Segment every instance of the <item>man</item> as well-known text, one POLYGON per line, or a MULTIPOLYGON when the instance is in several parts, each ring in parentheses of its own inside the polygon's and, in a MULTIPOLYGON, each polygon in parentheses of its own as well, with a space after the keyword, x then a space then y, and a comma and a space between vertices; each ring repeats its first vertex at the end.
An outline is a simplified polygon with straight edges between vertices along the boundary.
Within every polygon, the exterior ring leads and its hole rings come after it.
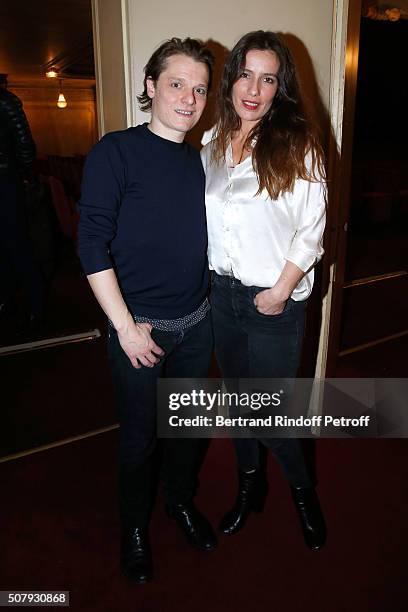
POLYGON ((35 159, 36 149, 22 104, 19 98, 7 89, 7 74, 0 74, 0 242, 0 333, 9 328, 9 324, 15 316, 15 306, 14 302, 19 290, 23 289, 29 322, 27 328, 33 330, 43 315, 44 297, 42 276, 34 257, 28 235, 26 215, 24 182, 33 182, 33 163, 35 159))
MULTIPOLYGON (((212 71, 212 55, 197 40, 173 38, 160 46, 145 67, 144 91, 138 98, 142 110, 151 110, 151 123, 106 135, 92 150, 86 162, 80 203, 79 250, 81 260, 94 294, 110 320, 109 354, 118 403, 120 419, 119 501, 122 526, 121 560, 124 572, 135 581, 141 583, 151 579, 153 573, 148 534, 148 525, 154 490, 153 452, 155 444, 156 383, 159 377, 207 377, 212 350, 212 334, 206 297, 208 284, 204 195, 205 179, 198 152, 184 142, 185 135, 198 121, 204 109, 212 71)), ((162 471, 168 516, 176 520, 192 546, 201 550, 214 550, 217 538, 208 522, 193 504, 198 441, 187 440, 167 440, 164 446, 162 471)))

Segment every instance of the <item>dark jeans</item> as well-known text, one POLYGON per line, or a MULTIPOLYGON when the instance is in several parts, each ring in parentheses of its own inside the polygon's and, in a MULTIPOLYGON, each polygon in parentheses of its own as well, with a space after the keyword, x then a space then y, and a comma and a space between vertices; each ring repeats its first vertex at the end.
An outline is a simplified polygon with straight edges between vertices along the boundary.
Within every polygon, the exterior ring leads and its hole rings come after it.
MULTIPOLYGON (((119 466, 119 492, 122 523, 134 526, 147 525, 154 493, 153 456, 156 445, 156 391, 157 379, 162 377, 177 378, 205 378, 208 373, 213 347, 213 340, 210 315, 208 313, 203 320, 185 331, 169 332, 153 329, 152 338, 165 351, 165 355, 155 367, 149 368, 143 366, 139 369, 135 369, 120 346, 116 332, 110 327, 108 343, 109 356, 118 405, 120 425, 119 466)), ((196 439, 166 439, 164 443, 162 473, 165 497, 168 504, 184 503, 193 497, 195 489, 196 466, 201 442, 196 439)))
MULTIPOLYGON (((283 312, 278 315, 265 315, 258 312, 253 301, 256 294, 265 289, 260 287, 242 285, 237 279, 227 276, 220 276, 213 272, 212 277, 211 300, 216 355, 223 377, 228 378, 295 378, 298 369, 304 330, 305 312, 305 302, 297 302, 290 298, 287 302, 283 312)), ((289 482, 294 486, 311 486, 311 480, 306 465, 302 448, 298 439, 280 439, 269 438, 260 440, 264 445, 270 448, 279 462, 289 482)), ((234 444, 241 469, 259 468, 259 445, 256 439, 235 439, 234 444)))

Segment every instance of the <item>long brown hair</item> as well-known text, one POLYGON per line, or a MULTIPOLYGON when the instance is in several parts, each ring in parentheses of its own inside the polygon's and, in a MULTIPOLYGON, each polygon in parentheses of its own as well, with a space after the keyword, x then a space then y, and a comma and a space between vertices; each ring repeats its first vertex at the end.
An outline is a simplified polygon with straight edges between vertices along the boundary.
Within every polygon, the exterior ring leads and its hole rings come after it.
POLYGON ((268 111, 250 132, 244 144, 248 149, 255 138, 252 156, 254 168, 259 182, 258 194, 265 188, 272 199, 276 199, 285 192, 292 192, 297 178, 313 181, 318 181, 325 176, 323 150, 315 128, 306 116, 301 96, 294 62, 288 48, 278 35, 272 32, 259 30, 247 34, 240 39, 229 54, 224 69, 218 96, 218 119, 212 149, 212 158, 216 163, 226 156, 226 149, 233 136, 241 127, 241 120, 235 110, 232 100, 232 88, 244 67, 247 53, 251 50, 271 51, 279 58, 278 88, 271 107, 268 111), (310 153, 310 161, 305 160, 310 153))

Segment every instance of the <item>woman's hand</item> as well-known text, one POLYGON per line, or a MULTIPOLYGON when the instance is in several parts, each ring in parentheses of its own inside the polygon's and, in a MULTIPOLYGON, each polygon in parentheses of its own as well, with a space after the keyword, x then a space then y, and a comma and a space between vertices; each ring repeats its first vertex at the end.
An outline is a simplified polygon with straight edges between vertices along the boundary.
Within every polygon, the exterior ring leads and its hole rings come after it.
POLYGON ((121 346, 134 367, 138 369, 143 365, 147 367, 152 367, 159 362, 159 357, 163 356, 164 352, 153 340, 151 336, 152 325, 145 323, 136 323, 131 319, 126 327, 126 330, 118 334, 118 338, 121 346))
POLYGON ((261 314, 268 315, 277 315, 282 313, 285 307, 287 299, 275 288, 277 287, 272 287, 271 289, 267 289, 257 294, 254 299, 254 303, 257 309, 261 314))

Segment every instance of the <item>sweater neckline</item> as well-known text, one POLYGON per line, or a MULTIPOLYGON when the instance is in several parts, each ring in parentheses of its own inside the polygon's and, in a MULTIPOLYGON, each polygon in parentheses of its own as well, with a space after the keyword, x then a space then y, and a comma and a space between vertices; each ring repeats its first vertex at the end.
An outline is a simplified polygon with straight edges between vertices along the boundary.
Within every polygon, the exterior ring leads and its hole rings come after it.
POLYGON ((160 136, 153 132, 148 128, 148 123, 146 122, 141 125, 141 126, 146 137, 157 143, 161 144, 174 150, 180 150, 185 145, 184 141, 180 143, 172 141, 160 136))

